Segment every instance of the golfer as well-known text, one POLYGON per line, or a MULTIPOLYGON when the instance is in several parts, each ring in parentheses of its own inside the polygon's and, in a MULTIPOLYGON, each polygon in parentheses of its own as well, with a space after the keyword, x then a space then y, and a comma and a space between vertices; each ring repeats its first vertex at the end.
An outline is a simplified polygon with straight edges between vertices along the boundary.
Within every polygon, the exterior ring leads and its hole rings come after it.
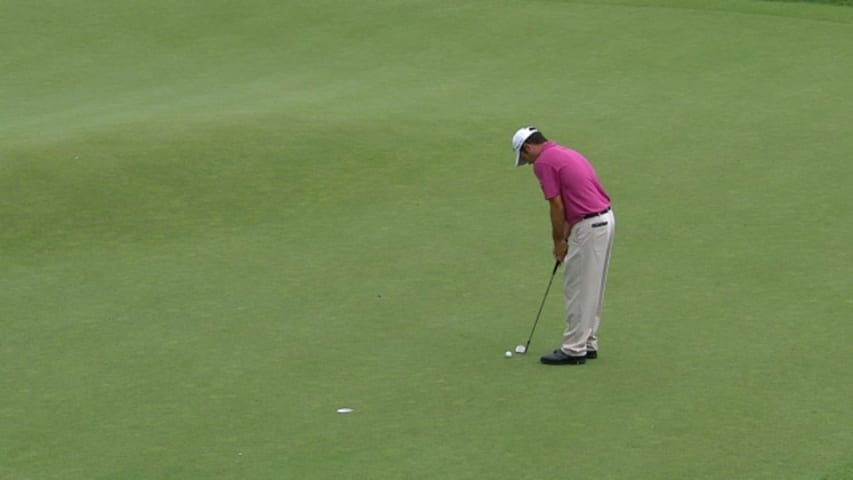
POLYGON ((608 195, 603 188, 591 164, 579 153, 549 140, 536 127, 523 127, 513 135, 512 146, 516 153, 516 166, 531 164, 545 198, 549 202, 554 258, 564 264, 566 326, 560 348, 540 358, 542 363, 552 365, 578 365, 597 357, 599 348, 598 337, 607 274, 615 229, 615 219, 608 195))

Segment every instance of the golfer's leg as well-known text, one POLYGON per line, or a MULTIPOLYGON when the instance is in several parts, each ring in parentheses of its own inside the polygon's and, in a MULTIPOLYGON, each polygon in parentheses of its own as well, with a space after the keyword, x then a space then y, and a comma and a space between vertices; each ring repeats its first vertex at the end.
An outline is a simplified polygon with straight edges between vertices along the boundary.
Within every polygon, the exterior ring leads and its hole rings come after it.
POLYGON ((573 227, 570 237, 568 252, 564 264, 564 270, 565 280, 564 284, 566 320, 567 324, 563 335, 562 350, 566 354, 574 356, 584 356, 586 352, 588 339, 592 332, 593 322, 597 305, 597 297, 591 295, 589 278, 590 263, 593 259, 591 253, 589 222, 580 222, 573 227))
POLYGON ((606 285, 607 277, 615 232, 615 217, 612 211, 603 217, 601 221, 607 221, 608 225, 595 228, 600 228, 606 239, 597 240, 596 255, 603 255, 603 271, 600 281, 600 286, 598 294, 598 301, 591 334, 587 341, 587 347, 588 351, 598 351, 598 338, 597 334, 600 325, 606 285))

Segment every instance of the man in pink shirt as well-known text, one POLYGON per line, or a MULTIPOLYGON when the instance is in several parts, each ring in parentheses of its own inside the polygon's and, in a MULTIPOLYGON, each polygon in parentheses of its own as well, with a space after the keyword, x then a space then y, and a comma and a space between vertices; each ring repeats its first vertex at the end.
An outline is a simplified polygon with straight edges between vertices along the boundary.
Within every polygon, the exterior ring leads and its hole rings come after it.
POLYGON ((555 365, 571 364, 578 365, 598 356, 598 335, 607 274, 615 229, 615 219, 608 195, 603 188, 591 164, 579 153, 549 140, 535 127, 523 127, 514 134, 512 142, 516 155, 516 166, 531 164, 541 186, 545 199, 549 202, 554 258, 564 264, 566 325, 560 349, 541 357, 541 363, 555 365))

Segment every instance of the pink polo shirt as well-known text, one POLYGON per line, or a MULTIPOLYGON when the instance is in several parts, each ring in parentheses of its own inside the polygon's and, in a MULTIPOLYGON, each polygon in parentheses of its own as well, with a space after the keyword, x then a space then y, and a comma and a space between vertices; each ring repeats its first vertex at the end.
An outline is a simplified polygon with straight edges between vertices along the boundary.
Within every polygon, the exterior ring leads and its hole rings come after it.
POLYGON ((550 199, 558 195, 562 198, 567 222, 572 225, 583 219, 584 215, 602 211, 610 207, 610 199, 600 183, 595 171, 587 159, 577 152, 550 141, 544 145, 540 154, 533 164, 533 170, 540 183, 545 198, 550 199))

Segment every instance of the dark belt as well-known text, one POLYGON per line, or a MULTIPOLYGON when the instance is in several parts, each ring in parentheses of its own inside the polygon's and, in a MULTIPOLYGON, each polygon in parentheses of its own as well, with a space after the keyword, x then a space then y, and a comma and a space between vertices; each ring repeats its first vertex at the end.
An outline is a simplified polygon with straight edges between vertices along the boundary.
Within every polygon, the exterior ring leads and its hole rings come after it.
POLYGON ((588 219, 596 217, 604 214, 610 211, 612 207, 608 207, 604 210, 596 213, 591 213, 583 216, 583 219, 588 219))

